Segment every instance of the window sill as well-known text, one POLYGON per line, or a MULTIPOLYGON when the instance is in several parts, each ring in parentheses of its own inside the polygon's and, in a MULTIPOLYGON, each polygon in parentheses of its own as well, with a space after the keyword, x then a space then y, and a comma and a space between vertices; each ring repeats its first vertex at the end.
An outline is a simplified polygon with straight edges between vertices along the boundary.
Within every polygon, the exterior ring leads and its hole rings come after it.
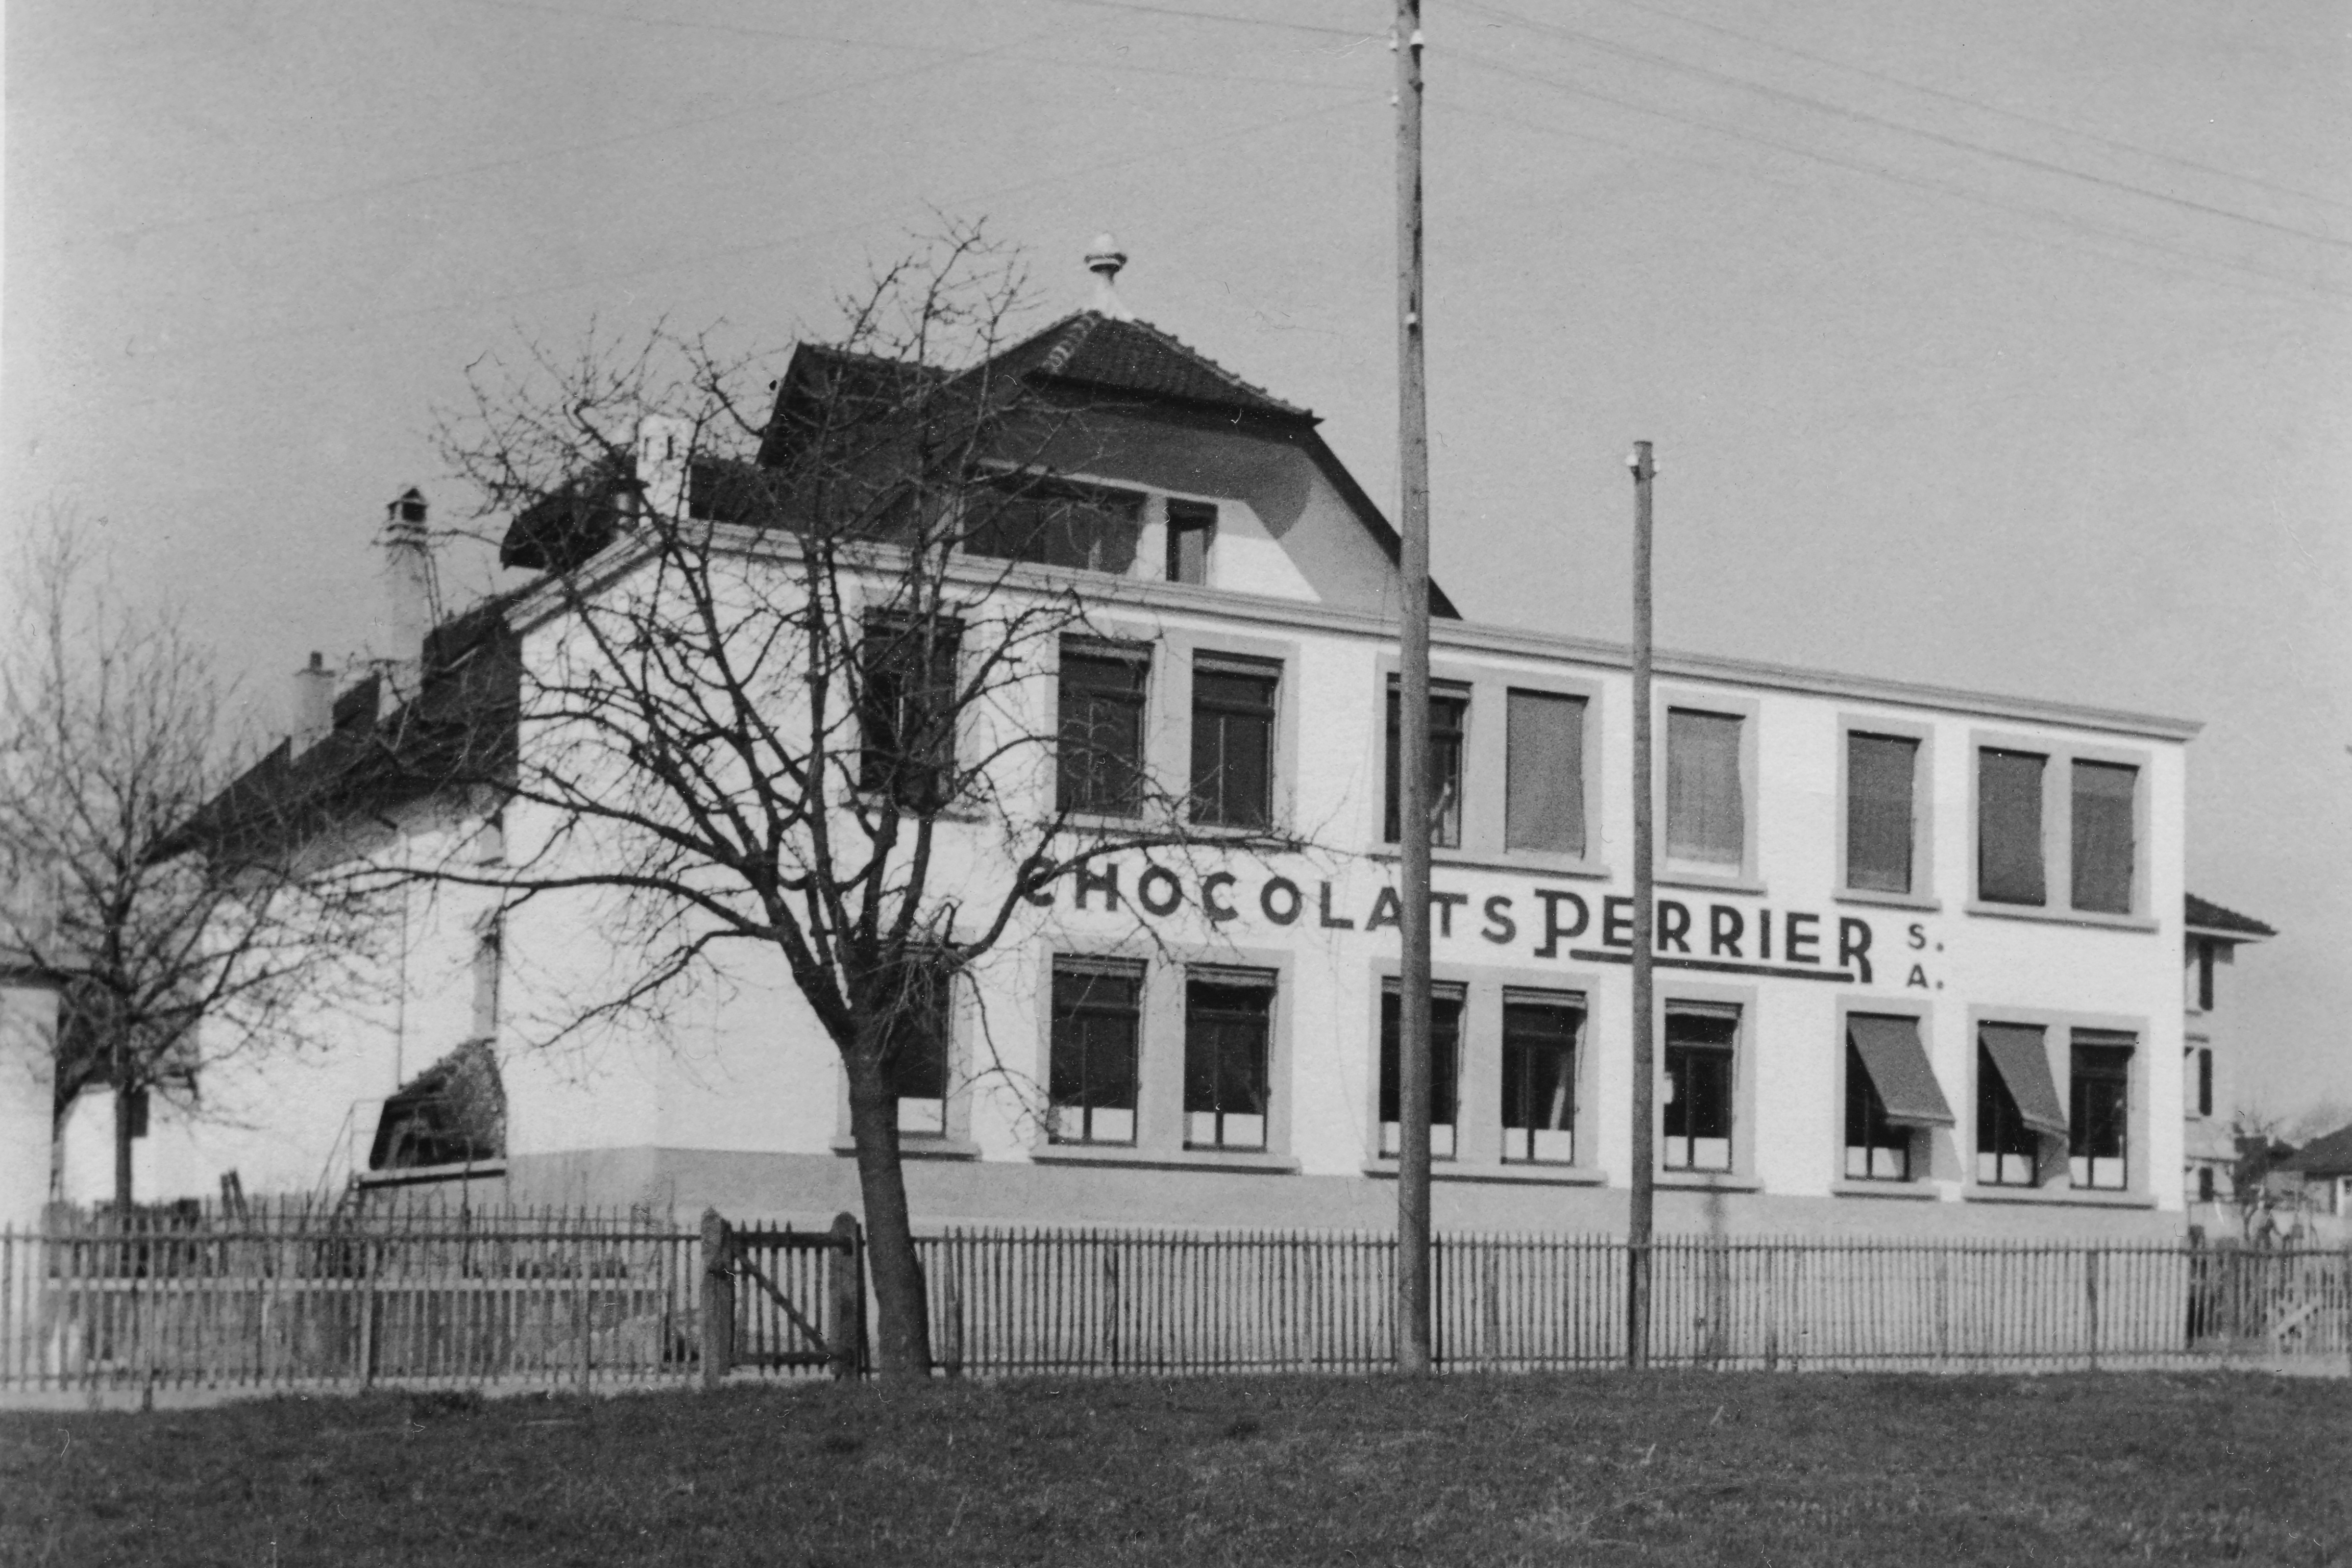
POLYGON ((1073 834, 1081 835, 1118 832, 1132 834, 1147 826, 1147 819, 1141 812, 1123 815, 1095 811, 1071 810, 1058 813, 1060 826, 1073 834))
POLYGON ((1842 889, 1833 893, 1833 900, 1840 903, 1906 909, 1933 913, 1941 912, 1943 906, 1941 900, 1931 896, 1912 894, 1901 894, 1868 889, 1842 889))
MULTIPOLYGON (((902 803, 898 809, 901 821, 919 820, 927 817, 933 822, 966 825, 978 824, 991 819, 986 812, 973 807, 950 805, 928 813, 902 803)), ((861 810, 878 813, 887 798, 879 791, 854 788, 846 793, 846 803, 861 810)))
POLYGON ((1187 1149, 1171 1150, 1106 1144, 1051 1143, 1033 1145, 1028 1153, 1034 1163, 1172 1170, 1222 1169, 1257 1173, 1278 1174, 1297 1173, 1301 1163, 1293 1157, 1268 1152, 1187 1149))
MULTIPOLYGON (((1433 1160, 1431 1168, 1432 1181, 1570 1186, 1606 1186, 1608 1173, 1598 1168, 1580 1165, 1524 1163, 1461 1164, 1454 1162, 1433 1160)), ((1378 1179, 1394 1179, 1398 1173, 1398 1162, 1392 1158, 1380 1158, 1363 1163, 1362 1174, 1378 1179)))
MULTIPOLYGON (((935 1135, 900 1133, 899 1153, 902 1160, 978 1160, 982 1151, 975 1141, 935 1135)), ((854 1156, 857 1151, 853 1138, 843 1136, 835 1138, 829 1145, 835 1155, 854 1156)))
MULTIPOLYGON (((1615 875, 1609 867, 1594 861, 1532 851, 1480 851, 1432 848, 1432 866, 1474 870, 1486 870, 1606 881, 1615 875)), ((1378 863, 1393 864, 1401 858, 1394 845, 1385 845, 1370 852, 1367 858, 1378 863)))
POLYGON ((1751 895, 1760 897, 1768 895, 1768 886, 1762 879, 1740 874, 1719 874, 1670 868, 1659 871, 1654 878, 1654 886, 1661 887, 1751 895))
POLYGON ((2003 1188, 1985 1186, 1969 1186, 1962 1194, 1968 1202, 2054 1206, 2079 1206, 2131 1209, 2154 1209, 2157 1200, 2151 1195, 2134 1192, 2074 1189, 2063 1186, 2003 1188))
POLYGON ((1706 1173, 1677 1171, 1661 1171, 1654 1176, 1654 1185, 1661 1190, 1679 1190, 1748 1193, 1760 1192, 1764 1186, 1760 1179, 1731 1173, 1706 1173))
POLYGON ((504 1179, 507 1163, 502 1159, 372 1170, 355 1173, 355 1184, 365 1188, 393 1187, 455 1181, 504 1179))
POLYGON ((2158 931, 2160 923, 2148 918, 2042 907, 1992 903, 1971 900, 1963 906, 1969 915, 2048 924, 2059 924, 2148 933, 2158 931))
POLYGON ((1937 1201, 1943 1195, 1934 1184, 1918 1180, 1874 1182, 1848 1178, 1833 1182, 1831 1191, 1833 1196, 1923 1201, 1937 1201))

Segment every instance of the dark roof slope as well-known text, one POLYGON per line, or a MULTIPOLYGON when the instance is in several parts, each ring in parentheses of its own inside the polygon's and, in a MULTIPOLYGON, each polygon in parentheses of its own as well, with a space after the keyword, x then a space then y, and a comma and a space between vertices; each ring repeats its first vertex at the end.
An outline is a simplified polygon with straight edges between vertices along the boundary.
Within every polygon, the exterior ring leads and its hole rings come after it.
POLYGON ((2207 931, 2242 933, 2250 937, 2270 937, 2277 934, 2274 929, 2263 922, 2189 893, 2185 896, 2185 913, 2187 925, 2207 931))
POLYGON ((2352 1124, 2305 1143, 2302 1149, 2284 1163, 2283 1168, 2311 1175, 2331 1175, 2352 1174, 2352 1124))
POLYGON ((1272 396, 1150 323, 1113 318, 1090 310, 1069 316, 998 356, 999 372, 1122 394, 1284 418, 1313 421, 1310 411, 1272 396))

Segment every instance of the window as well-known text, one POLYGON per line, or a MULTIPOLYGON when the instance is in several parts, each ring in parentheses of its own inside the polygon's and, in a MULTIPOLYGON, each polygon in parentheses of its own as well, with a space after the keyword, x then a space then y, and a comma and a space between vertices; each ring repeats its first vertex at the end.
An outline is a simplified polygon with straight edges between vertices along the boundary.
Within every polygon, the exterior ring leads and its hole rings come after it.
MULTIPOLYGON (((1460 1027, 1465 996, 1459 988, 1433 987, 1429 1043, 1432 1157, 1451 1159, 1456 1152, 1460 1027)), ((1381 1153, 1392 1157, 1400 1151, 1402 998, 1393 981, 1389 983, 1382 994, 1380 1093, 1381 1153)))
POLYGON ((1910 1016, 1853 1013, 1845 1017, 1846 1038, 1843 1173, 1848 1179, 1906 1181, 1912 1179, 1919 1129, 1954 1124, 1954 1119, 1922 1044, 1918 1020, 1910 1016))
POLYGON ((1745 813, 1740 764, 1743 720, 1735 716, 1670 708, 1667 729, 1667 858, 1714 870, 1738 872, 1745 861, 1745 813))
POLYGON ((1576 1048, 1585 1013, 1580 1001, 1506 993, 1504 1001, 1502 1112, 1505 1162, 1575 1163, 1576 1048))
POLYGON ((494 912, 478 925, 471 969, 472 991, 472 1037, 477 1038, 494 1037, 499 1030, 502 973, 503 918, 494 912))
POLYGON ((2216 1194, 2216 1183, 2214 1168, 2209 1165, 2200 1165, 2197 1172, 2198 1201, 2207 1203, 2214 1201, 2216 1194))
POLYGON ((2196 962, 2196 1006, 2200 1012, 2211 1012, 2214 1006, 2215 983, 2216 943, 2209 940, 2200 940, 2195 943, 2196 962))
POLYGON ((1510 689, 1507 700, 1506 847, 1582 857, 1586 843, 1583 780, 1583 742, 1586 702, 1585 698, 1510 689))
POLYGON ((1265 662, 1201 654, 1194 660, 1192 694, 1192 817, 1195 823, 1262 828, 1271 822, 1274 736, 1278 667, 1265 662))
POLYGON ((1143 735, 1150 659, 1149 649, 1064 641, 1059 671, 1056 808, 1061 811, 1129 816, 1139 811, 1144 776, 1143 735))
POLYGON ((890 794, 904 805, 931 811, 944 805, 952 788, 958 702, 957 659, 961 626, 953 620, 881 614, 867 617, 856 663, 861 682, 856 704, 861 732, 860 788, 890 794))
POLYGON ((149 1137, 151 1097, 149 1089, 142 1087, 128 1091, 124 1096, 121 1116, 126 1124, 125 1136, 134 1141, 149 1137))
POLYGON ((1187 1147, 1255 1150, 1266 1148, 1270 1096, 1269 1058, 1274 983, 1273 976, 1254 972, 1195 970, 1187 981, 1185 1096, 1187 1147))
POLYGON ((1847 732, 1846 884, 1850 889, 1898 894, 1914 893, 1915 795, 1919 742, 1915 739, 1854 731, 1847 732))
MULTIPOLYGON (((1429 803, 1431 844, 1439 847, 1458 847, 1461 842, 1461 803, 1463 745, 1468 698, 1462 690, 1433 688, 1430 702, 1429 803)), ((1387 701, 1387 752, 1384 800, 1384 839, 1401 843, 1398 759, 1401 746, 1399 696, 1395 678, 1391 678, 1387 701)))
POLYGON ((2074 1029, 2072 1037, 2068 1142, 2070 1182, 2077 1188, 2122 1189, 2126 1185, 2126 1156, 2130 1067, 2135 1037, 2108 1031, 2074 1029))
POLYGON ((1170 583, 1205 585, 1209 583, 1208 559, 1216 527, 1217 509, 1213 504, 1171 499, 1167 506, 1165 578, 1170 583))
POLYGON ((2194 1100, 2199 1117, 2210 1117, 2213 1114, 2214 1094, 2214 1067, 2213 1053, 2210 1047, 2200 1047, 2195 1052, 2197 1071, 2194 1100))
POLYGON ((2042 790, 2046 756, 1985 746, 1979 752, 1979 898, 1988 901, 2039 906, 2046 901, 2042 817, 2042 790))
POLYGON ((2135 809, 2138 770, 2131 765, 2076 760, 2072 763, 2071 858, 2073 907, 2076 910, 2121 914, 2133 912, 2136 852, 2135 809))
POLYGON ((1663 1164, 1665 1169, 1727 1173, 1733 1168, 1735 1056, 1739 1020, 1736 1010, 1701 1010, 1686 1007, 1670 1008, 1665 1020, 1665 1070, 1663 1164))
POLYGON ((1134 1143, 1136 1131, 1141 965, 1057 958, 1054 966, 1049 1075, 1049 1136, 1056 1142, 1134 1143))
POLYGON ((1046 565, 1122 574, 1133 566, 1140 536, 1144 499, 1141 494, 1039 477, 1018 477, 976 488, 969 497, 965 550, 971 554, 1046 565))
POLYGON ((947 1131, 946 1111, 950 1080, 951 1029, 951 982, 944 976, 926 976, 911 982, 898 1018, 893 1025, 887 1069, 897 1099, 898 1131, 903 1135, 943 1136, 947 1131))
POLYGON ((1984 1184, 2032 1186, 2040 1180, 2041 1139, 2067 1137, 2069 1121, 2051 1078, 2043 1028, 2036 1026, 1989 1023, 1979 1026, 1977 1102, 1977 1180, 1984 1184))

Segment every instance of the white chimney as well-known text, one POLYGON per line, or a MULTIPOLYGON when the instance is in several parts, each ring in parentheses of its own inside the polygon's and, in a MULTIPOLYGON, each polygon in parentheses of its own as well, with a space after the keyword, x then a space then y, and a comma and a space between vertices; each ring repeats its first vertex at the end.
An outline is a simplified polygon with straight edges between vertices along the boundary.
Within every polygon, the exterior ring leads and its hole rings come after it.
POLYGON ((1113 236, 1107 232, 1097 236, 1086 258, 1086 264, 1097 279, 1090 309, 1097 313, 1115 321, 1131 321, 1135 319, 1117 295, 1114 285, 1116 278, 1128 261, 1128 256, 1118 248, 1113 236))
POLYGON ((413 688, 415 672, 421 665, 423 640, 439 621, 439 598, 431 544, 426 526, 426 500, 413 486, 387 506, 385 524, 380 537, 384 644, 376 650, 382 661, 395 672, 394 684, 413 688))
POLYGON ((307 666, 294 672, 291 680, 289 727, 291 753, 298 756, 328 736, 332 730, 332 711, 336 682, 336 674, 324 667, 321 653, 313 650, 307 666))
POLYGON ((657 521, 674 523, 685 520, 688 502, 688 459, 694 436, 693 422, 675 416, 649 415, 638 421, 635 446, 635 476, 641 486, 640 497, 649 514, 657 521))

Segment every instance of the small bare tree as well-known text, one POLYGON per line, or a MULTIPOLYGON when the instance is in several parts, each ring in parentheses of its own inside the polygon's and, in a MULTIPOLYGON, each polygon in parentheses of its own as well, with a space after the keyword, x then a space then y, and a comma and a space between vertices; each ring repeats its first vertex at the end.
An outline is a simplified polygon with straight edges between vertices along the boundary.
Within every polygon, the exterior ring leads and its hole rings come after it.
POLYGON ((1036 570, 1044 563, 1121 572, 1136 549, 1133 527, 1057 474, 1082 468, 1099 438, 1100 405, 1041 392, 1011 349, 1021 268, 972 227, 959 227, 847 302, 837 344, 801 350, 774 400, 763 373, 663 334, 626 355, 598 349, 481 374, 471 410, 443 421, 445 454, 474 483, 516 558, 550 574, 520 600, 522 741, 500 785, 509 805, 506 864, 444 866, 443 879, 500 889, 509 906, 591 893, 613 968, 605 994, 574 1003, 565 1027, 645 1011, 724 971, 726 952, 752 948, 779 957, 843 1065, 878 1312, 877 1353, 885 1374, 927 1374, 930 1335, 900 1158, 898 1085, 909 1063, 938 1061, 946 1007, 976 963, 1033 919, 1055 880, 1103 856, 1213 840, 1225 852, 1295 847, 1283 825, 1245 812, 1196 827, 1195 781, 1153 778, 1115 704, 1055 712, 1047 695, 1062 639, 1088 632, 1117 576, 1036 570))
POLYGON ((131 606, 69 512, 52 511, 31 531, 16 567, 0 660, 0 946, 63 978, 53 1105, 59 1124, 79 1093, 100 1086, 114 1090, 114 1202, 132 1202, 132 1139, 150 1097, 195 1110, 206 1069, 244 1056, 316 1044, 334 1014, 321 1000, 357 1000, 369 993, 374 922, 370 895, 335 878, 289 876, 275 835, 249 831, 241 849, 206 835, 207 810, 243 768, 226 731, 224 698, 207 660, 172 612, 131 606))

